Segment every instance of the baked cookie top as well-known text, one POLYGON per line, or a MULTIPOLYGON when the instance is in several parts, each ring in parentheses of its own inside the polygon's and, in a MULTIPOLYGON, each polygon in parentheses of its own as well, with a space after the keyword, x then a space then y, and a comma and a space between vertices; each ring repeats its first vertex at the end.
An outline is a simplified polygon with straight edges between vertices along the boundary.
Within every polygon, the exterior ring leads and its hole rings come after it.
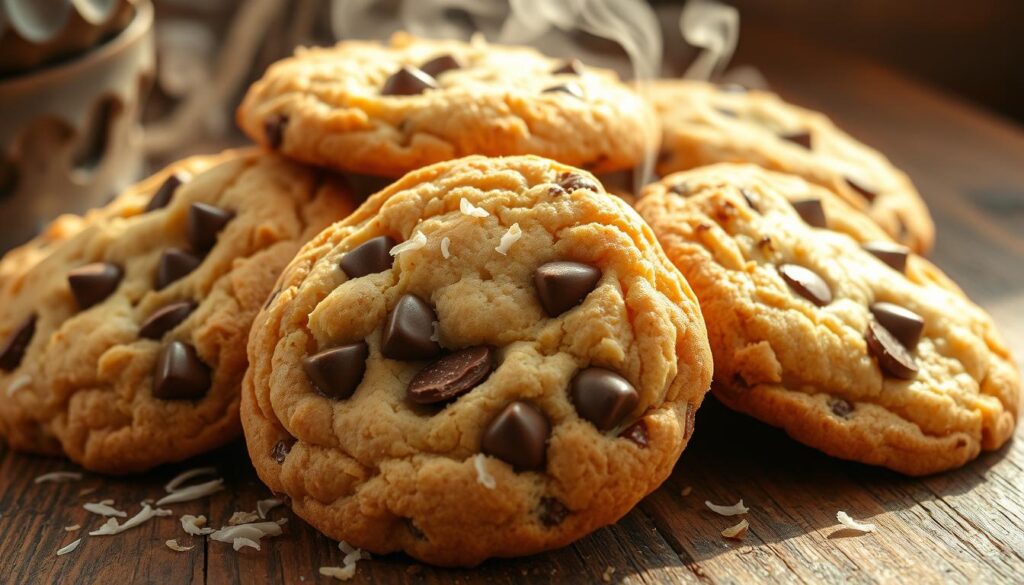
POLYGON ((721 165, 673 175, 644 189, 636 208, 651 225, 672 261, 686 276, 700 300, 715 361, 715 394, 729 406, 784 429, 794 438, 837 457, 885 466, 913 476, 956 467, 977 456, 980 450, 998 449, 1012 435, 1018 410, 1021 377, 989 316, 965 297, 936 267, 889 240, 854 239, 858 232, 827 229, 830 222, 847 222, 858 213, 823 189, 815 190, 825 205, 790 203, 785 192, 804 182, 748 166, 721 165), (683 195, 673 190, 679 183, 688 186, 683 195))
POLYGON ((927 253, 934 243, 934 227, 928 209, 907 175, 892 165, 886 157, 855 139, 834 125, 825 115, 787 103, 772 93, 694 81, 664 80, 652 83, 645 93, 657 110, 662 126, 662 150, 657 168, 662 175, 720 162, 753 163, 769 169, 794 174, 831 190, 852 206, 870 216, 893 238, 920 253, 927 253))
POLYGON ((239 389, 246 365, 245 345, 250 323, 271 290, 278 274, 305 240, 356 207, 343 185, 271 154, 236 152, 183 161, 130 189, 107 206, 77 219, 68 216, 57 221, 44 235, 0 261, 0 370, 0 432, 15 449, 54 454, 62 453, 88 469, 111 473, 136 472, 201 453, 238 436, 239 389))
POLYGON ((308 243, 282 275, 275 297, 256 319, 249 345, 250 367, 243 389, 242 418, 250 455, 261 478, 274 491, 289 495, 295 512, 329 536, 378 553, 402 550, 423 561, 443 565, 473 565, 491 556, 518 556, 560 546, 621 517, 667 477, 692 432, 693 416, 710 382, 712 364, 699 308, 690 289, 638 215, 585 172, 537 157, 470 157, 417 170, 368 200, 361 208, 308 243))
POLYGON ((272 65, 262 79, 253 84, 238 111, 238 123, 254 141, 301 161, 356 172, 396 177, 429 164, 473 154, 493 156, 535 154, 598 172, 626 169, 638 164, 657 141, 658 131, 652 107, 619 81, 614 72, 549 58, 530 48, 495 45, 480 41, 426 40, 398 32, 387 44, 347 40, 332 47, 299 49, 294 56, 272 65))

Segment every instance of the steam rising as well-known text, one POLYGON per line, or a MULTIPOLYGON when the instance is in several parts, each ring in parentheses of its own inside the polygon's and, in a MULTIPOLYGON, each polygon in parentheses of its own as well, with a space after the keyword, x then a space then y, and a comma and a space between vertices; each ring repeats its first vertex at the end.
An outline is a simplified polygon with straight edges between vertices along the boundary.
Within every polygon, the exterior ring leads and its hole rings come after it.
POLYGON ((679 27, 683 37, 689 44, 704 49, 685 72, 685 78, 707 80, 721 74, 731 59, 737 45, 739 33, 739 13, 735 8, 727 6, 713 0, 690 0, 682 11, 679 23, 679 27))

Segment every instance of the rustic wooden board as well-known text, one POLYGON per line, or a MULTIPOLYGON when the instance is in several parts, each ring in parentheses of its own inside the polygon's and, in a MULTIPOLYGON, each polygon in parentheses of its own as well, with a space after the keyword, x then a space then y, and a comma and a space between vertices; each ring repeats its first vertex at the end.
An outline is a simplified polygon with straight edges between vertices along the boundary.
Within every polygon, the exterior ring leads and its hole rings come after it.
MULTIPOLYGON (((354 583, 478 583, 657 582, 906 583, 1024 582, 1024 445, 1020 440, 957 471, 917 480, 886 471, 834 460, 790 441, 783 433, 730 412, 711 400, 698 414, 696 435, 670 480, 621 521, 561 550, 525 559, 491 561, 471 571, 427 568, 399 555, 361 562, 354 583), (729 504, 741 498, 751 507, 749 535, 740 544, 723 540, 718 533, 733 522, 706 511, 703 500, 729 504), (853 535, 834 521, 837 509, 879 525, 874 534, 853 535)), ((852 133, 879 148, 910 173, 931 205, 940 230, 934 259, 997 318, 1019 361, 1024 351, 1024 134, 1010 123, 972 109, 874 65, 832 55, 792 40, 756 34, 745 36, 739 61, 761 66, 776 89, 794 101, 828 112, 852 133)), ((118 537, 87 537, 76 552, 57 558, 54 551, 103 523, 82 509, 81 503, 109 498, 133 512, 140 501, 161 496, 163 482, 192 465, 216 464, 230 488, 204 501, 172 506, 176 514, 205 514, 215 526, 223 525, 234 510, 254 510, 256 501, 269 496, 247 463, 243 446, 236 444, 184 466, 169 467, 142 477, 119 480, 89 476, 80 483, 35 485, 32 478, 47 472, 72 468, 60 460, 18 456, 0 448, 0 583, 330 583, 316 573, 320 566, 339 565, 343 556, 330 541, 281 508, 271 516, 291 518, 282 536, 264 541, 264 550, 235 552, 227 545, 184 536, 175 517, 159 519, 118 537), (184 554, 171 551, 162 544, 172 538, 196 548, 184 554), (69 535, 64 525, 81 523, 83 531, 69 535)))

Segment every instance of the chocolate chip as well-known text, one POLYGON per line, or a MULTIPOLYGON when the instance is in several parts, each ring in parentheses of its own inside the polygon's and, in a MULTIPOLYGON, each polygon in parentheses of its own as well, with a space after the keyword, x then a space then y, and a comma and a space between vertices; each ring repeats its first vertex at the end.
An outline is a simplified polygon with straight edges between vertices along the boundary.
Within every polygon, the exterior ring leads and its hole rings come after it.
POLYGON ((0 370, 7 371, 11 371, 17 368, 20 364, 35 332, 37 315, 33 314, 24 320, 12 334, 8 338, 0 353, 0 370))
POLYGON ((149 212, 166 207, 170 202, 178 187, 184 183, 186 176, 181 173, 174 173, 167 178, 154 194, 143 211, 149 212))
POLYGON ((551 426, 545 414, 530 404, 522 401, 516 401, 507 405, 487 426, 481 439, 481 448, 482 452, 507 462, 520 469, 537 470, 544 468, 546 457, 546 443, 551 431, 551 426))
POLYGON ((168 248, 163 253, 159 261, 155 286, 156 290, 160 290, 195 270, 201 264, 202 259, 187 251, 176 248, 168 248))
POLYGON ((420 94, 427 89, 434 89, 438 88, 436 81, 433 77, 418 68, 410 66, 404 66, 386 80, 381 91, 381 95, 407 96, 420 94))
POLYGON ((753 210, 760 213, 760 210, 754 199, 752 194, 746 189, 740 189, 740 192, 748 206, 753 210))
POLYGON ((208 391, 211 384, 211 373, 209 367, 200 360, 194 347, 180 341, 172 341, 163 347, 158 357, 154 375, 152 392, 154 397, 167 400, 191 400, 203 397, 208 391))
POLYGON ((271 457, 279 464, 283 464, 297 439, 289 437, 277 441, 271 451, 271 457))
POLYGON ((919 315, 901 306, 892 303, 881 302, 871 305, 870 310, 875 319, 906 348, 911 351, 915 349, 921 337, 924 327, 924 319, 919 315))
POLYGON ((274 114, 267 117, 264 122, 264 133, 269 147, 274 150, 279 150, 283 143, 285 131, 289 121, 288 116, 281 114, 274 114))
POLYGON ((905 273, 907 261, 910 252, 907 247, 897 244, 885 241, 876 241, 863 244, 863 249, 867 251, 898 272, 905 273))
POLYGON ((567 74, 577 75, 578 76, 583 74, 584 66, 582 62, 578 59, 572 59, 566 61, 560 66, 552 71, 551 73, 556 75, 567 74))
POLYGON ((101 302, 111 295, 117 288, 123 276, 123 271, 119 266, 109 263, 93 263, 75 269, 68 273, 68 280, 71 291, 80 309, 84 310, 101 302))
POLYGON ((440 354, 441 346, 433 338, 433 324, 438 318, 430 305, 414 294, 404 294, 398 301, 387 319, 382 333, 381 352, 387 358, 399 360, 421 360, 433 358, 440 354))
POLYGON ((564 83, 566 84, 561 84, 544 89, 542 93, 564 93, 579 99, 583 99, 584 96, 582 88, 576 83, 564 83))
POLYGON ((877 197, 877 193, 873 191, 854 179, 847 177, 843 177, 849 187, 856 191, 868 201, 869 203, 874 202, 877 197))
POLYGON ((559 177, 556 183, 558 187, 569 193, 582 189, 589 190, 595 192, 599 192, 599 186, 592 180, 582 175, 574 173, 562 173, 559 177))
POLYGON ((430 404, 447 401, 459 397, 479 385, 488 377, 495 367, 494 349, 488 346, 476 346, 457 351, 434 362, 416 374, 407 388, 408 399, 419 404, 430 404))
POLYGON ((414 521, 410 518, 404 518, 403 520, 406 527, 409 531, 412 536, 418 540, 426 540, 426 536, 424 532, 415 525, 414 521))
POLYGON ((562 523, 569 513, 568 508, 557 499, 550 497, 542 497, 539 503, 537 513, 538 517, 543 525, 550 528, 558 525, 562 523))
POLYGON ((731 109, 720 107, 715 108, 715 110, 722 115, 726 117, 733 118, 738 118, 737 112, 731 109))
POLYGON ((143 338, 158 340, 162 338, 164 334, 172 329, 185 320, 197 306, 194 301, 184 301, 166 305, 149 316, 141 326, 139 330, 139 336, 143 338))
POLYGON ((329 349, 303 359, 303 365, 306 373, 317 391, 324 396, 338 400, 347 399, 352 395, 362 380, 365 373, 367 357, 369 353, 367 344, 362 341, 329 349))
POLYGON ((808 132, 799 132, 797 133, 786 134, 779 136, 783 139, 803 147, 809 150, 812 148, 812 135, 808 132))
POLYGON ((578 372, 570 383, 570 397, 579 415, 592 423, 601 431, 606 431, 618 425, 624 417, 630 413, 639 401, 639 396, 635 388, 622 376, 609 370, 597 367, 591 367, 578 372))
POLYGON ((186 231, 189 241, 193 249, 198 252, 206 252, 215 245, 218 232, 235 216, 233 212, 202 203, 193 203, 189 209, 187 220, 186 231))
POLYGON ((464 67, 463 63, 456 57, 450 54, 439 56, 434 58, 420 66, 420 70, 436 79, 441 74, 448 71, 460 69, 464 67))
POLYGON ((866 336, 867 345, 870 352, 878 361, 880 367, 884 373, 897 378, 907 380, 914 378, 918 372, 918 368, 912 355, 888 330, 875 320, 869 320, 866 336))
POLYGON ((803 297, 819 306, 824 306, 832 302, 832 294, 828 285, 822 278, 812 271, 802 266, 791 264, 785 264, 778 267, 779 273, 791 288, 803 297))
POLYGON ((827 222, 824 208, 820 199, 813 198, 811 199, 805 199, 792 202, 792 205, 804 222, 813 227, 820 228, 827 228, 827 222))
POLYGON ((642 448, 646 448, 649 443, 649 435, 646 423, 644 419, 640 419, 628 427, 619 434, 619 438, 624 438, 633 442, 642 448))
POLYGON ((668 191, 676 195, 682 196, 684 197, 690 195, 690 188, 686 182, 680 182, 669 186, 668 191))
POLYGON ((847 418, 854 408, 848 401, 837 398, 833 398, 829 400, 829 405, 832 413, 841 418, 847 418))
POLYGON ((386 236, 380 236, 369 240, 344 254, 340 262, 340 267, 349 279, 355 279, 370 274, 382 272, 392 267, 395 258, 390 255, 390 251, 396 244, 395 240, 386 236))
POLYGON ((556 261, 544 264, 537 268, 534 275, 534 281, 540 303, 549 317, 556 317, 583 302, 586 297, 596 286, 602 275, 601 270, 589 265, 575 262, 563 261, 556 261))

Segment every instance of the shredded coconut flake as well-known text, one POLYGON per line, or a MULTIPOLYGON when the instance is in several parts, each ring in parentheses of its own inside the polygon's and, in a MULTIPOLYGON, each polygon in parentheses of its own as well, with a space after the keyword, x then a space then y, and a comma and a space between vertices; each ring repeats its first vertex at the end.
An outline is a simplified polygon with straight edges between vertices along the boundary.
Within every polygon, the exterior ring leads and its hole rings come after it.
POLYGON ((73 524, 75 525, 69 525, 64 527, 65 532, 74 532, 80 530, 81 526, 77 524, 73 524))
POLYGON ((705 501, 705 505, 711 510, 716 513, 723 516, 733 516, 747 514, 750 510, 744 506, 742 498, 737 503, 730 506, 717 505, 712 503, 709 501, 705 501))
POLYGON ((80 544, 83 539, 80 538, 57 550, 56 555, 61 556, 72 552, 76 550, 80 544))
POLYGON ((22 374, 11 381, 6 390, 7 397, 13 397, 15 393, 29 386, 32 382, 32 378, 26 374, 22 374))
POLYGON ((853 530, 865 533, 874 532, 876 529, 876 525, 872 523, 866 523, 857 521, 852 518, 844 511, 838 511, 836 515, 837 521, 847 528, 853 530))
POLYGON ((282 531, 281 526, 282 522, 257 522, 224 527, 210 534, 210 538, 217 541, 232 544, 236 551, 243 546, 250 546, 259 550, 259 541, 266 536, 271 537, 280 535, 282 531))
POLYGON ((353 547, 344 541, 339 541, 339 549, 345 554, 342 567, 321 567, 319 571, 321 575, 345 581, 351 579, 355 574, 358 561, 371 558, 369 554, 359 549, 353 547))
POLYGON ((616 570, 614 567, 608 566, 602 575, 602 581, 609 583, 612 581, 612 578, 616 570))
POLYGON ((55 483, 62 483, 79 481, 83 478, 83 474, 79 472, 59 471, 56 472, 46 473, 35 478, 33 483, 38 484, 50 482, 55 483))
POLYGON ((284 502, 280 499, 270 498, 272 499, 259 500, 257 503, 257 512, 260 519, 266 519, 269 512, 273 509, 282 505, 284 502))
POLYGON ((481 218, 491 215, 486 210, 475 206, 465 198, 460 200, 460 210, 462 214, 469 216, 481 218))
POLYGON ((229 519, 228 524, 232 526, 256 522, 262 518, 257 512, 239 511, 235 511, 229 519))
POLYGON ((173 513, 169 510, 157 508, 155 509, 147 505, 143 505, 142 510, 123 524, 119 524, 115 518, 111 518, 103 525, 98 529, 89 533, 92 536, 98 536, 118 534, 142 524, 157 516, 168 516, 173 513))
POLYGON ((427 237, 421 232, 416 232, 412 237, 412 238, 393 247, 390 251, 391 256, 397 256, 405 252, 419 249, 425 246, 427 242, 427 237))
POLYGON ((499 245, 494 249, 499 253, 505 256, 513 244, 521 238, 522 232, 518 224, 519 223, 514 223, 509 229, 501 238, 499 245))
POLYGON ((481 453, 474 456, 474 464, 477 474, 476 481, 486 488, 491 490, 495 489, 497 484, 495 478, 490 474, 486 468, 486 457, 481 453))
POLYGON ((257 551, 261 550, 259 542, 248 538, 242 537, 238 537, 233 540, 232 545, 234 550, 237 551, 244 547, 248 547, 256 549, 257 551))
POLYGON ((188 481, 196 477, 216 475, 217 471, 214 467, 204 467, 200 468, 195 468, 184 472, 178 475, 165 485, 165 492, 172 493, 178 490, 179 487, 188 481))
POLYGON ((450 258, 450 241, 449 237, 443 237, 440 244, 440 248, 442 253, 443 258, 447 259, 450 258))
POLYGON ((725 529, 720 533, 723 537, 736 540, 742 540, 745 536, 749 527, 747 520, 743 519, 737 524, 725 529))
POLYGON ((183 515, 180 519, 181 526, 188 535, 198 536, 210 534, 215 531, 211 528, 206 527, 207 521, 206 517, 202 515, 198 516, 188 515, 183 515))
POLYGON ((107 499, 96 503, 87 503, 83 505, 83 508, 91 513, 103 516, 127 517, 127 513, 123 511, 113 508, 114 500, 107 499))
POLYGON ((224 489, 224 479, 216 479, 207 482, 190 486, 176 490, 156 502, 157 506, 191 501, 211 495, 224 489))
POLYGON ((172 539, 173 540, 166 540, 165 545, 169 548, 177 552, 186 552, 192 550, 195 546, 183 546, 179 544, 176 540, 172 539))
POLYGON ((79 490, 78 495, 83 496, 89 495, 95 492, 99 489, 99 486, 92 486, 79 490))

